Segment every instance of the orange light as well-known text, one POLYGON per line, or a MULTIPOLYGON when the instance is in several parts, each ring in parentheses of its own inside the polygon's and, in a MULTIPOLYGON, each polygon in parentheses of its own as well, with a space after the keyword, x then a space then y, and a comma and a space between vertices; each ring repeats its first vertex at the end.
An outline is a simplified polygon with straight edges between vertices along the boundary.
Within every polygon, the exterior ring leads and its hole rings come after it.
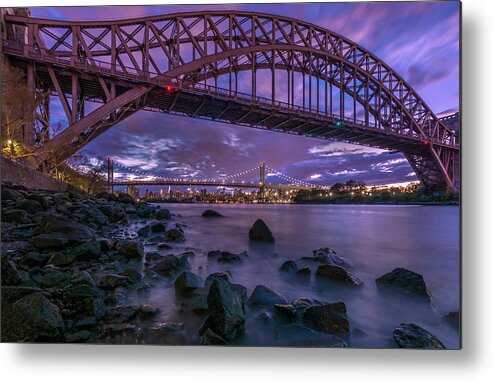
POLYGON ((166 91, 170 92, 172 89, 171 85, 168 85, 165 87, 166 91))
POLYGON ((428 140, 424 140, 424 143, 425 145, 429 145, 429 141, 428 140))

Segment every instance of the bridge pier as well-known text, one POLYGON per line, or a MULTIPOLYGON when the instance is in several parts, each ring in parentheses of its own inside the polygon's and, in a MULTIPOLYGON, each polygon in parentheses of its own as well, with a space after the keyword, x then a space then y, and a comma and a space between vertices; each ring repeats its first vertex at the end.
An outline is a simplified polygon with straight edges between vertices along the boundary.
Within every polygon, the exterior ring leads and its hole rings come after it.
POLYGON ((260 165, 259 170, 259 202, 264 202, 265 200, 265 162, 264 162, 260 165))
POLYGON ((107 162, 107 191, 108 193, 113 194, 114 192, 114 184, 113 186, 114 178, 114 164, 112 160, 108 157, 107 162))

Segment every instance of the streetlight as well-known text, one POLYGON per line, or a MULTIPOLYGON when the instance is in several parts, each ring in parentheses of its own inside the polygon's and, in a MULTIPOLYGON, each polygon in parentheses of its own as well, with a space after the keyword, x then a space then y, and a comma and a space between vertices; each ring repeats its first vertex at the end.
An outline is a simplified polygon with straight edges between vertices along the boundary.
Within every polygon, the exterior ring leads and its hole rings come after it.
POLYGON ((14 142, 10 139, 7 141, 8 145, 10 145, 14 142))

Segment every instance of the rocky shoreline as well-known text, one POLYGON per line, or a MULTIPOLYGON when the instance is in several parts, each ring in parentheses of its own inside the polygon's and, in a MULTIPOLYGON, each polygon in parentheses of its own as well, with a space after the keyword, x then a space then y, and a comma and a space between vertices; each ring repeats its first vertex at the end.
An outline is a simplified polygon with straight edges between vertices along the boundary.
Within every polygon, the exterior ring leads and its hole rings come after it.
MULTIPOLYGON (((245 334, 247 315, 274 330, 276 339, 271 346, 350 347, 352 332, 346 306, 343 301, 327 302, 304 297, 289 301, 281 294, 264 284, 257 285, 250 294, 245 286, 233 283, 230 271, 199 274, 190 271, 190 264, 196 254, 193 250, 172 254, 163 254, 177 250, 175 244, 186 241, 186 229, 168 209, 136 202, 127 194, 114 195, 103 193, 94 197, 77 193, 59 193, 2 187, 1 338, 2 342, 46 342, 191 345, 232 345, 245 334), (183 321, 165 319, 162 309, 150 303, 134 303, 133 295, 145 296, 158 287, 170 288, 182 309, 179 313, 193 315, 201 325, 193 335, 187 334, 183 321)), ((365 286, 355 273, 352 264, 327 247, 312 251, 314 255, 283 263, 279 270, 287 277, 309 276, 313 273, 317 279, 357 290, 365 286)), ((433 301, 423 276, 406 269, 397 268, 375 280, 379 292, 397 294, 433 308, 433 301)), ((399 348, 445 349, 444 345, 431 333, 413 323, 404 323, 389 333, 399 348)), ((247 253, 237 254, 217 249, 207 253, 208 260, 228 264, 240 264, 249 257, 247 253)), ((257 220, 248 233, 250 241, 275 242, 274 235, 262 220, 257 220)), ((459 329, 459 313, 453 311, 443 318, 443 323, 459 329)), ((220 213, 206 209, 202 218, 221 218, 220 213)))

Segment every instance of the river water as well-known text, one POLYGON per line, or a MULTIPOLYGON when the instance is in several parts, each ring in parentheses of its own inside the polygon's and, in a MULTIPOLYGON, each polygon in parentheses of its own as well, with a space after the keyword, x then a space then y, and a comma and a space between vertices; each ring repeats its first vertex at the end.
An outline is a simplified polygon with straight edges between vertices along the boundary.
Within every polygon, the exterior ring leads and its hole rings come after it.
MULTIPOLYGON (((459 310, 460 289, 459 208, 455 206, 339 205, 283 205, 261 204, 239 205, 161 204, 177 216, 172 221, 185 224, 186 240, 164 254, 179 253, 193 248, 197 256, 191 260, 191 270, 205 277, 212 272, 230 270, 233 282, 244 285, 250 294, 257 284, 265 283, 283 294, 289 300, 305 296, 329 302, 342 301, 346 303, 352 332, 349 345, 353 347, 376 348, 396 348, 391 331, 401 323, 416 323, 438 337, 447 348, 459 348, 459 332, 441 322, 442 317, 449 312, 459 310), (312 250, 328 246, 353 263, 353 273, 364 281, 364 286, 358 289, 337 288, 317 281, 312 271, 311 277, 301 279, 280 273, 279 268, 284 261, 312 255, 312 250), (433 296, 435 310, 419 308, 404 298, 393 299, 376 291, 375 279, 397 267, 404 267, 423 275, 433 296), (247 233, 257 218, 262 218, 272 230, 276 240, 275 244, 251 243, 247 233), (248 259, 239 265, 225 265, 207 259, 207 251, 218 249, 235 253, 248 252, 248 259), (223 218, 202 218, 201 213, 210 207, 226 216, 223 218)), ((162 321, 185 320, 185 326, 196 341, 196 332, 204 317, 186 318, 178 312, 179 304, 171 283, 157 288, 147 300, 156 304, 163 310, 162 321)), ((275 345, 272 332, 255 322, 256 311, 248 311, 246 334, 233 344, 238 345, 275 345)))

